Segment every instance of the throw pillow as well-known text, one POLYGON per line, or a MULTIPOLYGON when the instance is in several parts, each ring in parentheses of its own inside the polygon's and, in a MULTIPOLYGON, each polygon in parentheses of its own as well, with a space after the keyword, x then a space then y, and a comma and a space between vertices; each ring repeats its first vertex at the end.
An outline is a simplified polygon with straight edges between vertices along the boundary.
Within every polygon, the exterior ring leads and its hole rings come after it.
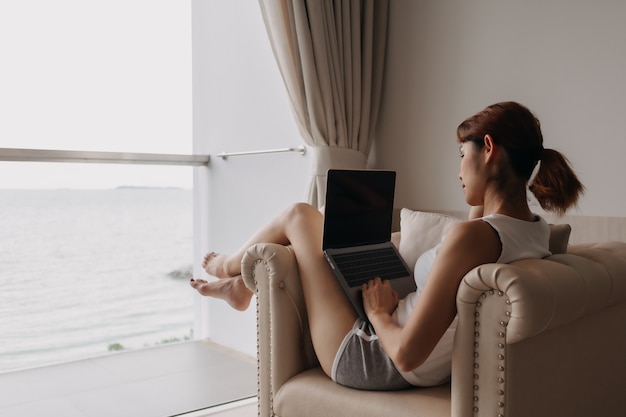
MULTIPOLYGON (((463 220, 452 216, 431 212, 425 212, 402 208, 400 214, 400 228, 401 236, 398 250, 412 272, 416 262, 420 255, 438 244, 445 234, 450 226, 463 220)), ((566 253, 571 232, 571 226, 568 224, 550 224, 550 231, 549 250, 554 254, 559 254, 566 253)))
POLYGON ((399 247, 400 254, 412 272, 416 262, 420 255, 438 244, 450 226, 463 220, 455 217, 437 213, 417 211, 411 210, 406 208, 402 208, 400 214, 400 227, 401 237, 399 247))
POLYGON ((551 232, 549 243, 549 250, 554 254, 559 254, 566 253, 568 245, 571 232, 571 226, 568 224, 549 224, 551 232))

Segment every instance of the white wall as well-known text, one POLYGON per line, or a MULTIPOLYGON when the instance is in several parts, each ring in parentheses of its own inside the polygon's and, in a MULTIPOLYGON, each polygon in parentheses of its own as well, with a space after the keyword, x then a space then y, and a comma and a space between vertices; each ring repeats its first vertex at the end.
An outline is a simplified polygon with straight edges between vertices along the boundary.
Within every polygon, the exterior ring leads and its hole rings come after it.
POLYGON ((388 54, 381 119, 377 134, 385 146, 376 148, 376 166, 398 169, 399 174, 396 205, 437 210, 464 210, 465 204, 458 179, 458 146, 455 141, 456 126, 468 116, 497 101, 514 100, 527 105, 542 121, 545 146, 561 150, 569 157, 587 190, 578 210, 570 214, 609 216, 626 216, 626 198, 622 192, 626 169, 623 158, 626 151, 624 123, 626 116, 626 1, 517 0, 508 1, 480 0, 461 2, 450 0, 391 0, 388 54))
MULTIPOLYGON (((304 200, 307 190, 310 160, 308 154, 287 153, 232 157, 225 160, 214 156, 222 152, 228 152, 295 147, 302 145, 283 83, 267 37, 257 1, 192 0, 193 38, 194 152, 212 154, 211 166, 196 170, 196 188, 210 190, 204 201, 196 200, 199 215, 196 219, 196 228, 201 231, 195 244, 196 277, 202 273, 199 262, 206 251, 233 252, 261 225, 292 202, 304 200)), ((256 329, 254 300, 250 309, 244 313, 233 312, 224 302, 197 296, 196 337, 209 337, 222 345, 234 347, 251 355, 256 355, 256 329)))
MULTIPOLYGON (((473 0, 467 3, 450 0, 391 0, 387 65, 378 135, 384 146, 374 147, 369 166, 398 170, 396 206, 462 212, 466 207, 458 178, 458 146, 455 140, 455 128, 464 118, 499 100, 517 100, 529 106, 542 121, 546 146, 565 151, 588 190, 575 214, 602 216, 626 216, 626 198, 621 191, 626 165, 622 161, 626 148, 623 125, 626 108, 626 24, 626 3, 618 1, 523 0, 473 0)), ((216 154, 225 151, 279 148, 301 144, 283 84, 272 53, 256 1, 192 0, 194 33, 194 152, 216 154)), ((305 197, 310 160, 308 155, 278 154, 221 159, 214 157, 209 168, 196 170, 196 185, 210 190, 207 200, 195 202, 200 209, 197 228, 203 231, 195 245, 197 261, 207 251, 233 252, 249 234, 286 205, 305 197)), ((222 302, 199 299, 197 334, 254 355, 255 347, 254 307, 245 313, 234 313, 222 302)))

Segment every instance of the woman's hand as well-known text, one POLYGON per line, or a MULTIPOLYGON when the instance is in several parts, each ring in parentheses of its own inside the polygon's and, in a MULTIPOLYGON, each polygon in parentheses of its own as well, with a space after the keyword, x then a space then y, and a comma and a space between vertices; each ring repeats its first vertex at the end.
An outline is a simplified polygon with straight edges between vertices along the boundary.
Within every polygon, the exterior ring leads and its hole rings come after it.
POLYGON ((391 315, 398 305, 398 293, 394 290, 392 288, 389 281, 379 278, 375 278, 362 286, 362 291, 364 307, 367 316, 371 318, 373 315, 384 313, 382 314, 391 315))

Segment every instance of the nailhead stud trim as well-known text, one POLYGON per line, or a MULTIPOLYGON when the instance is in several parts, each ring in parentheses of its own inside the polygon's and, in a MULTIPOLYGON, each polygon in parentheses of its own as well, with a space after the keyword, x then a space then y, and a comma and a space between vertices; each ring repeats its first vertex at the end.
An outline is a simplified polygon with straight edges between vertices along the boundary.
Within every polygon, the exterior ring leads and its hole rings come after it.
MULTIPOLYGON (((498 378, 498 384, 504 384, 505 380, 504 376, 505 368, 504 364, 505 356, 504 352, 506 345, 504 341, 497 343, 499 352, 497 358, 498 362, 498 371, 500 375, 498 378)), ((475 310, 474 314, 475 320, 474 324, 475 328, 474 337, 474 348, 478 350, 480 333, 476 329, 480 327, 480 323, 479 319, 480 315, 481 302, 477 301, 475 305, 475 310)), ((503 411, 505 405, 504 400, 505 390, 501 388, 496 391, 498 398, 497 406, 502 411, 496 416, 504 417, 503 411)), ((502 320, 498 323, 503 328, 496 333, 499 339, 506 339, 506 328, 508 325, 508 319, 502 320)), ((476 350, 474 353, 474 362, 473 366, 476 371, 473 375, 475 381, 478 381, 480 377, 478 373, 479 365, 478 360, 479 354, 476 350)), ((493 289, 481 294, 480 298, 483 299, 497 294, 498 297, 504 297, 504 291, 495 291, 493 289)), ((473 386, 474 392, 474 403, 478 403, 480 399, 478 393, 480 385, 476 384, 473 386)), ((511 313, 508 309, 504 312, 507 318, 511 318, 511 313)), ((473 408, 474 414, 478 414, 479 409, 476 404, 473 408)), ((511 301, 507 298, 505 302, 507 306, 511 306, 511 301)))

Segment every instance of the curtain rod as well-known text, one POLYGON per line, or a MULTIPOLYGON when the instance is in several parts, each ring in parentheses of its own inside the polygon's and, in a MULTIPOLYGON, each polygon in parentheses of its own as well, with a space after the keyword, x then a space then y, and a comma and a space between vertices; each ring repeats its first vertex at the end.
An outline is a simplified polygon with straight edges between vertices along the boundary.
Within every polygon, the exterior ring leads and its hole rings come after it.
POLYGON ((306 148, 303 146, 295 148, 291 147, 292 148, 284 148, 265 150, 261 150, 241 152, 223 152, 217 155, 219 157, 223 159, 232 156, 252 155, 261 154, 275 153, 290 152, 297 152, 303 155, 306 153, 306 148))

